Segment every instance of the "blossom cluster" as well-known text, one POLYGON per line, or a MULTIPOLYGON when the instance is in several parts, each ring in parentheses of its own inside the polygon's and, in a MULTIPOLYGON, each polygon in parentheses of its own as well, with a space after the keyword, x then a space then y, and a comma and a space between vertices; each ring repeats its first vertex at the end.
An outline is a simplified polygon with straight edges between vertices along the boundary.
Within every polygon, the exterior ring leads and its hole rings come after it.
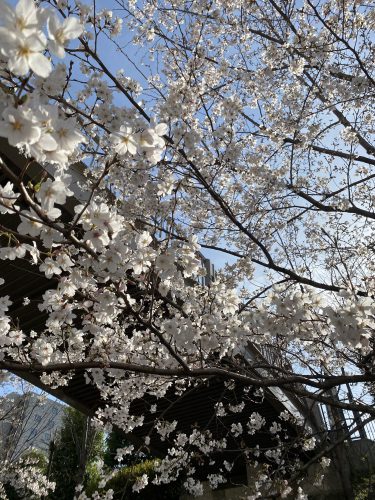
POLYGON ((124 155, 127 153, 134 156, 137 152, 144 155, 150 162, 155 163, 159 162, 162 158, 165 148, 165 142, 163 137, 167 132, 168 128, 166 124, 161 123, 153 127, 149 127, 138 133, 133 133, 133 129, 123 124, 118 131, 114 132, 110 136, 110 141, 116 152, 120 155, 124 155))
POLYGON ((29 458, 20 458, 17 462, 11 463, 3 462, 0 474, 0 495, 4 498, 8 498, 6 495, 4 485, 11 485, 19 495, 33 496, 35 498, 40 498, 46 495, 54 489, 55 483, 48 481, 47 477, 41 472, 37 463, 35 463, 35 459, 29 458))
POLYGON ((56 106, 44 104, 36 99, 30 99, 28 103, 19 107, 9 104, 2 112, 0 124, 0 137, 5 137, 11 145, 20 149, 26 153, 26 155, 34 158, 41 163, 48 163, 57 165, 60 169, 66 167, 70 156, 74 151, 78 145, 86 141, 85 137, 81 132, 77 130, 76 123, 73 118, 67 118, 60 112, 56 106))
POLYGON ((78 18, 69 16, 61 22, 55 13, 47 9, 37 8, 33 0, 20 0, 14 9, 4 2, 2 6, 2 24, 0 32, 1 55, 7 58, 8 69, 17 76, 26 76, 30 70, 42 78, 47 78, 52 70, 51 62, 44 53, 47 48, 53 54, 60 58, 65 56, 65 49, 71 40, 78 38, 83 33, 83 27, 78 18), (43 31, 43 25, 47 25, 48 41, 43 31))

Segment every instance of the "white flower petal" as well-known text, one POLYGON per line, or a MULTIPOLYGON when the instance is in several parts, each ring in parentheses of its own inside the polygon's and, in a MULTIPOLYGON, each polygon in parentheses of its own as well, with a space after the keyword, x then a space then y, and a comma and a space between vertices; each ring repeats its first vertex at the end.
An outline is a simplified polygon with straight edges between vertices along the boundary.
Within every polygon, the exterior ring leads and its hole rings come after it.
POLYGON ((70 16, 64 21, 63 28, 65 38, 70 39, 74 39, 79 37, 82 33, 84 29, 84 28, 79 19, 79 18, 72 16, 70 16))
POLYGON ((131 155, 135 155, 137 152, 137 146, 135 142, 131 140, 128 143, 127 147, 128 151, 131 155))
POLYGON ((49 49, 56 57, 63 58, 65 57, 65 52, 64 47, 60 44, 54 41, 55 40, 50 40, 48 45, 49 47, 49 49))
POLYGON ((39 53, 29 55, 29 63, 30 67, 34 72, 37 75, 43 78, 47 78, 52 70, 52 65, 50 61, 43 54, 39 53))
POLYGON ((56 141, 52 136, 52 135, 47 133, 42 135, 38 143, 43 150, 50 151, 54 151, 57 149, 58 145, 56 141))
POLYGON ((17 37, 9 30, 4 27, 0 27, 0 50, 4 55, 8 55, 9 54, 9 50, 14 49, 17 45, 17 37))
POLYGON ((47 28, 49 37, 51 40, 55 40, 55 34, 57 30, 61 29, 61 25, 60 21, 55 13, 49 11, 49 14, 47 20, 47 28))
POLYGON ((45 36, 42 32, 38 32, 31 35, 26 38, 24 43, 30 51, 37 52, 43 51, 46 48, 47 40, 45 36))
POLYGON ((9 6, 7 2, 6 2, 2 0, 0 2, 0 6, 2 21, 7 25, 13 24, 12 23, 14 19, 14 10, 9 6))
POLYGON ((27 57, 23 56, 13 56, 15 57, 11 57, 8 61, 8 67, 10 71, 19 76, 23 76, 27 74, 29 70, 29 62, 27 57))
POLYGON ((159 136, 163 136, 163 135, 167 134, 168 130, 168 125, 164 123, 159 123, 161 124, 156 125, 155 130, 154 128, 156 134, 159 136))
POLYGON ((36 7, 33 0, 19 0, 19 1, 15 9, 15 11, 18 17, 21 17, 26 20, 30 22, 35 22, 36 20, 36 7))

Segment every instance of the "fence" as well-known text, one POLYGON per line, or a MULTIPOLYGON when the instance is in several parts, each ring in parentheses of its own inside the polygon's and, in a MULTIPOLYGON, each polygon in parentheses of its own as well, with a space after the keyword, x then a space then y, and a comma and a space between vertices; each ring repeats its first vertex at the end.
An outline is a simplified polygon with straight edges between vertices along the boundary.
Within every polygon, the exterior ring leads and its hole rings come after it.
POLYGON ((328 433, 337 432, 338 428, 349 434, 348 439, 352 441, 362 439, 368 439, 375 442, 375 422, 372 421, 365 423, 369 416, 368 414, 361 414, 355 411, 336 409, 333 411, 324 404, 320 404, 319 409, 323 424, 328 433))

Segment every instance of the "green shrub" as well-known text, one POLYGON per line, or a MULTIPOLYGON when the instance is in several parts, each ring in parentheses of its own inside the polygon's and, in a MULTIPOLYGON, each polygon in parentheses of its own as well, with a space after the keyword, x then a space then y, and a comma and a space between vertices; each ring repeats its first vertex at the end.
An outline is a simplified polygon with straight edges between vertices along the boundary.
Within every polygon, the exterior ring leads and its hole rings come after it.
POLYGON ((181 481, 176 481, 166 485, 156 485, 152 484, 152 480, 155 476, 155 468, 158 463, 158 459, 150 459, 130 466, 124 467, 117 472, 113 476, 106 486, 106 490, 113 489, 115 500, 126 499, 133 500, 149 500, 151 496, 153 500, 175 500, 180 496, 181 490, 181 481), (149 484, 139 492, 133 492, 132 487, 137 479, 145 473, 149 478, 149 484))

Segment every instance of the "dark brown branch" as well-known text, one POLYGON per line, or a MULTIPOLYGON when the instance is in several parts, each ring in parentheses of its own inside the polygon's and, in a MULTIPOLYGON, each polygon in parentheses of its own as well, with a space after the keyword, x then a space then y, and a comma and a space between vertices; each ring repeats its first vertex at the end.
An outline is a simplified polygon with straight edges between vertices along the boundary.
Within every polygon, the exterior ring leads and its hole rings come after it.
MULTIPOLYGON (((326 375, 323 380, 314 380, 322 377, 299 375, 291 375, 271 379, 267 379, 249 376, 222 368, 215 367, 209 368, 191 368, 188 373, 184 368, 163 368, 156 366, 142 365, 131 363, 111 361, 106 362, 100 361, 69 362, 63 363, 51 363, 44 365, 37 363, 23 363, 11 361, 0 361, 0 369, 17 372, 24 372, 49 373, 55 371, 65 373, 71 371, 81 371, 94 368, 105 369, 117 369, 125 371, 147 375, 156 375, 168 377, 185 378, 203 378, 215 376, 227 379, 237 380, 245 385, 261 387, 285 387, 288 389, 292 389, 294 393, 310 397, 322 402, 330 402, 330 399, 319 394, 306 391, 294 387, 294 384, 302 384, 311 386, 323 392, 346 383, 369 382, 375 382, 375 374, 345 375, 326 375)), ((370 407, 366 405, 356 404, 355 407, 361 411, 367 411, 370 407)), ((340 407, 348 409, 352 408, 351 404, 340 403, 340 407)), ((375 415, 375 408, 373 412, 375 415)))

